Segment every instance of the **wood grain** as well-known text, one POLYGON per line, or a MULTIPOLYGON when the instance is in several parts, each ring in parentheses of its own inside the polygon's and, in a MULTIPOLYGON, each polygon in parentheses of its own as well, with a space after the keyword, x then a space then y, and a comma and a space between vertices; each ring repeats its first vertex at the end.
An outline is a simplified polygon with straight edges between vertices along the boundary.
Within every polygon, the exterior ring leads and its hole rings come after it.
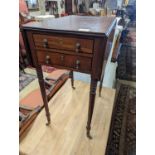
POLYGON ((37 53, 38 60, 39 64, 43 64, 50 65, 53 67, 61 66, 59 68, 63 67, 67 67, 68 69, 73 70, 75 69, 82 72, 89 72, 90 74, 91 68, 91 62, 92 62, 90 58, 77 56, 73 55, 62 54, 54 52, 37 51, 36 53, 37 53), (46 58, 48 55, 49 59, 48 63, 46 63, 46 58), (79 64, 77 64, 77 61, 79 61, 79 64))
POLYGON ((69 32, 78 34, 88 35, 92 36, 92 34, 100 37, 109 36, 109 34, 114 26, 116 22, 116 18, 114 17, 100 17, 94 16, 96 17, 90 16, 82 16, 70 15, 72 16, 67 16, 50 20, 45 20, 41 22, 34 22, 28 23, 23 25, 24 29, 30 29, 44 31, 45 29, 47 33, 48 31, 55 32, 63 34, 61 33, 66 33, 66 31, 69 35, 69 32), (79 29, 85 29, 89 31, 82 31, 79 29))
MULTIPOLYGON (((57 68, 63 68, 84 73, 87 73, 91 75, 91 82, 93 93, 94 94, 96 88, 96 84, 101 78, 101 73, 104 73, 103 69, 107 58, 109 54, 106 50, 107 41, 112 39, 113 33, 114 27, 115 29, 116 19, 113 17, 101 17, 79 16, 67 16, 69 17, 58 18, 58 19, 46 21, 47 22, 34 23, 23 25, 22 30, 26 32, 29 45, 31 52, 34 64, 38 69, 38 65, 44 65, 44 64, 52 66, 53 65, 57 68), (47 52, 51 53, 48 43, 48 39, 52 40, 53 35, 59 37, 55 40, 59 40, 59 43, 61 43, 63 48, 65 47, 65 51, 70 52, 70 54, 65 53, 63 54, 62 52, 58 55, 59 54, 53 55, 54 53, 46 56, 47 52), (73 42, 77 39, 83 40, 85 37, 85 42, 86 43, 82 42, 82 46, 91 48, 87 40, 93 40, 93 45, 91 51, 93 51, 93 54, 89 53, 81 53, 81 55, 77 55, 81 50, 81 46, 80 42, 76 43, 75 52, 68 50, 63 44, 65 41, 70 47, 74 44, 73 42), (43 42, 44 49, 48 49, 50 51, 42 52, 43 54, 37 54, 38 50, 36 50, 35 43, 33 38, 34 34, 40 34, 41 38, 44 36, 48 37, 51 36, 50 38, 45 38, 43 42), (57 62, 51 64, 52 60, 57 62), (75 40, 70 40, 70 38, 75 38, 75 40), (88 58, 85 54, 90 55, 88 58), (49 57, 54 57, 53 60, 49 57), (82 31, 86 29, 89 31, 82 31), (61 64, 59 66, 60 60, 61 64), (92 59, 89 58, 92 56, 92 59), (62 38, 59 36, 63 36, 62 38)), ((87 123, 87 135, 91 135, 89 133, 90 129, 94 103, 95 99, 94 95, 90 95, 88 122, 87 123)), ((43 82, 40 82, 40 87, 43 88, 43 82)), ((41 76, 40 77, 39 81, 42 81, 41 76)), ((42 95, 45 94, 42 89, 42 95)), ((60 51, 62 49, 56 49, 60 51)), ((47 98, 44 95, 43 98, 47 98)), ((44 105, 48 105, 45 102, 44 105)), ((46 116, 49 116, 48 112, 46 116)), ((37 69, 38 72, 41 71, 37 69)), ((47 110, 49 108, 46 108, 46 112, 47 110)), ((38 75, 41 75, 39 72, 38 75)), ((49 120, 51 119, 47 118, 49 120)))
POLYGON ((77 49, 76 45, 78 42, 79 46, 79 52, 90 53, 92 53, 93 47, 93 40, 88 39, 84 39, 71 37, 66 37, 58 35, 50 35, 38 34, 34 34, 33 36, 35 44, 36 47, 41 48, 45 48, 44 45, 44 40, 48 41, 47 42, 47 49, 52 49, 50 48, 56 49, 69 50, 73 50, 71 51, 76 52, 76 47, 77 49))
POLYGON ((108 136, 111 117, 114 99, 115 94, 115 90, 107 88, 103 88, 102 93, 102 97, 96 97, 96 103, 94 108, 94 112, 92 122, 92 128, 91 132, 93 139, 91 140, 86 137, 86 125, 88 109, 89 89, 89 84, 79 81, 75 81, 75 85, 76 89, 75 90, 71 89, 70 84, 70 79, 65 84, 57 93, 52 99, 49 103, 49 107, 51 114, 51 124, 49 127, 45 126, 46 119, 44 110, 40 113, 30 129, 27 135, 22 140, 20 143, 20 150, 23 154, 28 155, 89 155, 102 155, 104 154, 108 136))

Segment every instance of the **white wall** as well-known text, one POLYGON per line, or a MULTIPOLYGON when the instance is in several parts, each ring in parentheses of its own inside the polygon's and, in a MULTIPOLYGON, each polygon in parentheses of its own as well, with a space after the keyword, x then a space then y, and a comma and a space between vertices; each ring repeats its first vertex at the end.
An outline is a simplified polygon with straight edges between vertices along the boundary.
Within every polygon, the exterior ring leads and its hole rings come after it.
POLYGON ((117 0, 117 6, 120 7, 122 6, 123 0, 117 0))

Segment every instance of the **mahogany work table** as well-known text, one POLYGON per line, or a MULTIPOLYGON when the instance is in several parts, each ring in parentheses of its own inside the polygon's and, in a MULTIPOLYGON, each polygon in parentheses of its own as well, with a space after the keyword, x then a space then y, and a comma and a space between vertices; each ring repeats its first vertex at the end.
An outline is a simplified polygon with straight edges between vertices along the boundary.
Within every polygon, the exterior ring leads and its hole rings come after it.
POLYGON ((62 68, 67 69, 72 71, 70 76, 75 71, 90 74, 91 76, 89 106, 88 110, 87 131, 87 136, 91 139, 90 131, 91 127, 91 123, 93 112, 96 92, 97 82, 100 81, 99 93, 101 93, 102 84, 103 80, 105 67, 108 56, 110 51, 109 46, 113 39, 116 22, 115 17, 102 17, 80 16, 68 16, 55 19, 47 20, 39 22, 33 22, 26 24, 21 27, 22 33, 28 54, 31 64, 36 68, 38 77, 43 100, 47 118, 48 124, 50 124, 50 115, 48 106, 48 102, 45 90, 43 75, 41 65, 47 65, 52 66, 58 68, 62 68))

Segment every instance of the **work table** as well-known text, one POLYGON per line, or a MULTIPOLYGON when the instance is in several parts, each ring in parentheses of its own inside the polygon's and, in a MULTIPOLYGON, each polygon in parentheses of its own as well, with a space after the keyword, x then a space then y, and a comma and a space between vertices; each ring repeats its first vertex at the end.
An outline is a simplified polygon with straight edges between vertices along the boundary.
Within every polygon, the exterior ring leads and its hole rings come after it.
MULTIPOLYGON (((80 16, 68 16, 64 17, 55 19, 29 23, 22 26, 22 32, 28 53, 31 64, 36 67, 37 72, 42 95, 46 112, 47 120, 50 125, 50 115, 48 107, 48 103, 46 95, 41 65, 47 65, 59 68, 67 69, 72 71, 71 76, 73 80, 73 71, 91 74, 90 95, 88 113, 87 132, 87 136, 91 139, 90 131, 91 127, 91 123, 93 112, 94 107, 96 90, 97 82, 100 81, 100 87, 99 91, 101 95, 102 84, 103 80, 105 67, 108 56, 110 50, 109 46, 113 39, 116 22, 116 19, 113 17, 102 17, 80 16)), ((72 87, 74 84, 72 79, 72 81, 72 87)))

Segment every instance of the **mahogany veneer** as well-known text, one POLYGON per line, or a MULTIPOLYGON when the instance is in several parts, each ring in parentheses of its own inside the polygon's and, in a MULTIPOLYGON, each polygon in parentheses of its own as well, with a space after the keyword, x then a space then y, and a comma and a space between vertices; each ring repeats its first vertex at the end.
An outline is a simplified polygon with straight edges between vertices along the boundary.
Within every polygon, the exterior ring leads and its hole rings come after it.
MULTIPOLYGON (((48 102, 46 94, 45 89, 41 65, 48 65, 59 68, 65 68, 74 71, 91 74, 90 94, 88 114, 87 129, 87 136, 91 139, 90 133, 92 116, 94 107, 97 82, 100 81, 100 88, 99 90, 101 94, 101 88, 103 80, 105 67, 108 57, 110 49, 109 46, 113 39, 114 31, 116 23, 115 17, 101 17, 79 16, 66 16, 68 17, 56 18, 58 19, 47 20, 40 22, 34 22, 26 24, 22 26, 22 32, 26 46, 28 52, 29 50, 29 59, 32 65, 36 67, 40 86, 45 107, 48 124, 50 124, 50 115, 47 102, 48 102)), ((73 73, 69 76, 73 77, 73 73)), ((72 87, 73 85, 73 79, 72 81, 72 87)))

